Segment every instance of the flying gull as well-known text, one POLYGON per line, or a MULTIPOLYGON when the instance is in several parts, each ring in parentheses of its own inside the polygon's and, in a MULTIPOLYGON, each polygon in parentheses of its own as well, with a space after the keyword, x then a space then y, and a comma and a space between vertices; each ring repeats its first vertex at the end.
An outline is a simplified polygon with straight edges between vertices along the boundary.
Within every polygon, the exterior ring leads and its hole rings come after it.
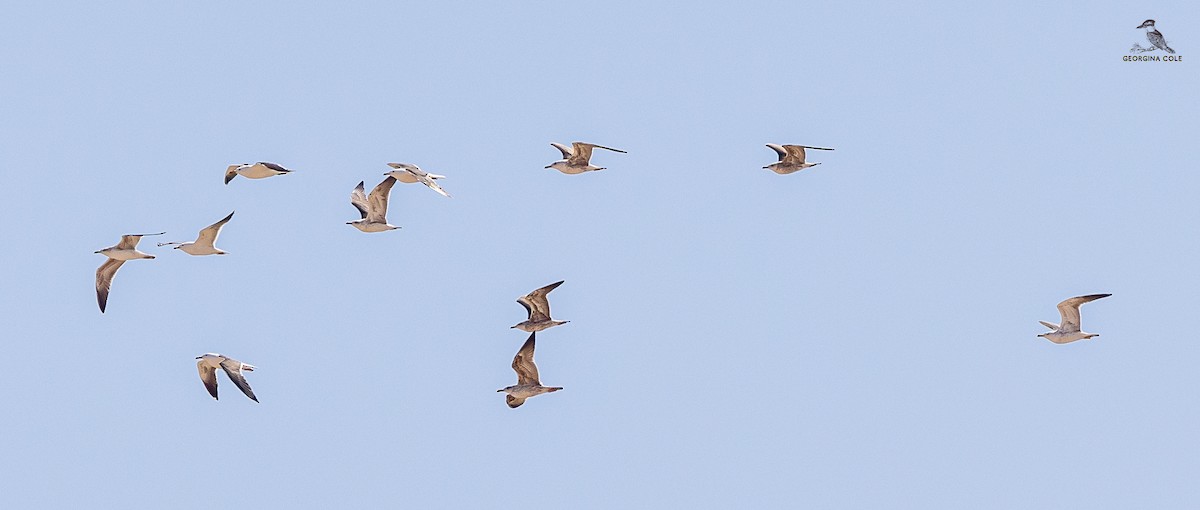
POLYGON ((287 169, 280 165, 268 162, 258 162, 253 164, 248 163, 231 165, 227 167, 224 180, 225 184, 227 184, 238 175, 251 179, 261 179, 292 172, 292 170, 287 169))
POLYGON ((550 308, 547 297, 548 293, 562 284, 564 280, 543 287, 533 291, 525 296, 518 299, 518 303, 525 307, 528 313, 528 319, 510 328, 514 328, 531 333, 544 330, 571 321, 558 321, 550 318, 550 308))
POLYGON ((436 192, 448 198, 451 196, 435 181, 446 177, 442 175, 427 173, 415 165, 404 163, 387 163, 387 165, 396 170, 383 174, 395 177, 399 182, 406 183, 415 183, 420 182, 436 192))
POLYGON ((550 387, 542 386, 540 382, 537 368, 534 361, 535 339, 536 332, 531 332, 529 337, 515 356, 512 363, 512 367, 518 376, 518 384, 501 389, 496 391, 506 393, 506 402, 511 409, 521 406, 526 399, 542 394, 562 390, 562 387, 550 387))
POLYGON ((192 242, 178 242, 158 243, 159 246, 175 245, 174 249, 178 249, 188 254, 196 256, 211 255, 223 255, 228 253, 214 246, 222 227, 233 218, 234 212, 231 212, 229 215, 215 223, 201 230, 196 241, 192 242))
POLYGON ((833 150, 835 149, 797 145, 787 145, 765 144, 777 153, 779 158, 778 162, 762 167, 771 170, 778 174, 783 175, 793 173, 822 163, 809 163, 805 162, 805 149, 828 150, 833 150))
POLYGON ((256 402, 259 402, 242 374, 243 371, 253 371, 256 367, 216 353, 206 353, 201 356, 196 357, 199 374, 201 379, 209 393, 218 400, 216 368, 222 368, 230 379, 247 397, 256 402))
POLYGON ((120 242, 116 245, 99 250, 93 253, 103 254, 108 258, 98 269, 96 273, 96 289, 99 308, 104 313, 113 277, 125 261, 137 259, 154 259, 155 256, 137 250, 136 247, 142 236, 164 234, 164 232, 153 234, 131 234, 123 235, 120 242))
POLYGON ((365 195, 364 182, 360 182, 351 194, 351 202, 361 215, 361 220, 346 222, 363 232, 369 233, 380 232, 401 228, 387 223, 386 216, 390 191, 396 181, 395 177, 389 176, 375 187, 370 194, 369 198, 365 195))
POLYGON ((597 167, 590 164, 590 160, 593 148, 599 148, 622 153, 626 153, 626 151, 594 144, 579 142, 573 142, 570 148, 562 144, 552 142, 551 145, 560 150, 564 159, 555 162, 544 168, 552 168, 566 174, 578 174, 589 171, 596 171, 605 169, 605 167, 597 167))
POLYGON ((1162 34, 1155 27, 1155 21, 1152 19, 1146 19, 1138 28, 1145 28, 1147 38, 1153 46, 1163 50, 1174 55, 1175 51, 1168 46, 1162 34))
POLYGON ((1081 331, 1081 321, 1080 306, 1085 303, 1110 296, 1112 294, 1094 294, 1069 298, 1061 302, 1057 305, 1061 318, 1061 325, 1043 321, 1038 322, 1054 331, 1037 335, 1057 344, 1064 344, 1083 339, 1088 339, 1100 335, 1081 331))

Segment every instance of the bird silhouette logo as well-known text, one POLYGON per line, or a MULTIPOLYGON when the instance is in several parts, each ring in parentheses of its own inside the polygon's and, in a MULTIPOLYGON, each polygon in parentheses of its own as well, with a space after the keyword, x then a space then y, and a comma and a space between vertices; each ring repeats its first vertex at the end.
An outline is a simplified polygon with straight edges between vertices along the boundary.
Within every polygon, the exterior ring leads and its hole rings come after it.
POLYGON ((1136 28, 1146 30, 1146 36, 1151 45, 1148 47, 1143 47, 1136 42, 1130 50, 1130 54, 1139 54, 1158 50, 1162 50, 1169 54, 1176 54, 1175 50, 1169 47, 1165 38, 1155 27, 1155 19, 1148 19, 1136 28))

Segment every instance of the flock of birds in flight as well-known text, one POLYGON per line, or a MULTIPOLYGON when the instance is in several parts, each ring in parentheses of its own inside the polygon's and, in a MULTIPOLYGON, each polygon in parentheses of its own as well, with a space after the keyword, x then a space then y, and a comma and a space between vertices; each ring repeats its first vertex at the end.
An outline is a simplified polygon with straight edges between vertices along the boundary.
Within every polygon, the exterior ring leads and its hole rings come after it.
MULTIPOLYGON (((537 332, 569 322, 551 319, 548 294, 565 282, 559 281, 535 290, 517 300, 527 311, 527 319, 511 327, 530 334, 513 359, 511 366, 518 376, 518 383, 496 391, 506 393, 506 404, 515 409, 534 396, 558 391, 564 388, 542 386, 534 359, 537 332)), ((451 197, 436 181, 446 177, 426 172, 415 165, 404 163, 387 163, 393 170, 367 195, 362 180, 351 192, 350 202, 360 213, 360 219, 346 223, 365 233, 377 233, 401 228, 386 222, 389 193, 396 182, 419 183, 446 197, 451 197)), ((96 271, 96 291, 100 312, 105 312, 112 281, 118 269, 128 260, 155 259, 154 255, 139 251, 136 247, 143 236, 166 234, 162 233, 123 235, 119 243, 95 252, 108 258, 96 271)), ((197 357, 197 367, 204 386, 214 399, 218 398, 216 370, 220 368, 247 397, 254 401, 258 400, 242 373, 255 370, 254 366, 217 353, 206 353, 197 357)), ((1038 321, 1052 331, 1038 335, 1058 345, 1099 336, 1081 330, 1080 305, 1112 294, 1093 294, 1068 298, 1057 305, 1061 319, 1059 324, 1038 321)), ((606 169, 591 164, 592 151, 597 148, 622 153, 627 151, 595 144, 575 142, 570 146, 551 142, 564 158, 544 167, 572 175, 606 169)), ((228 254, 215 246, 220 230, 234 217, 232 213, 200 231, 195 241, 158 243, 158 247, 171 246, 193 256, 228 254)), ((829 150, 835 149, 811 146, 766 144, 778 154, 778 161, 763 167, 782 176, 821 164, 806 162, 806 149, 829 150)), ((280 165, 266 161, 250 164, 229 165, 223 178, 226 186, 237 176, 253 179, 262 179, 293 172, 280 165)))

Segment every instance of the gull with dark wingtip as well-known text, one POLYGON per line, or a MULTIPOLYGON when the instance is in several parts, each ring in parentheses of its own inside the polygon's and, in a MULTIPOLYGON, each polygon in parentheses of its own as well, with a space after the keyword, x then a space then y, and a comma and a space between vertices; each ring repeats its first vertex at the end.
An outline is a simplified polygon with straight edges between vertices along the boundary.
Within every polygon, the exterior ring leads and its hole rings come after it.
POLYGON ((229 215, 215 223, 201 230, 196 241, 192 242, 177 242, 157 243, 158 247, 173 245, 177 249, 194 256, 213 255, 223 255, 228 253, 214 246, 222 227, 231 220, 235 212, 231 212, 229 215))
POLYGON ((779 145, 770 143, 765 145, 775 151, 778 155, 779 161, 763 167, 781 175, 789 174, 814 166, 822 163, 807 163, 805 160, 806 156, 805 149, 826 150, 835 150, 828 148, 817 147, 798 145, 779 145))
POLYGON ((1057 307, 1061 317, 1061 324, 1056 324, 1044 321, 1037 321, 1053 331, 1037 335, 1057 344, 1064 344, 1083 339, 1088 339, 1100 335, 1081 331, 1081 321, 1080 306, 1085 303, 1110 296, 1113 294, 1095 294, 1073 297, 1060 302, 1057 307))
POLYGON ((234 384, 248 397, 253 401, 259 402, 242 373, 244 371, 253 371, 256 367, 217 353, 207 353, 197 357, 197 366, 200 377, 206 388, 213 398, 218 399, 216 368, 223 370, 234 384))
POLYGON ((400 182, 405 183, 415 183, 420 182, 436 192, 448 198, 451 197, 435 180, 445 178, 445 176, 436 174, 427 173, 415 165, 404 163, 387 163, 388 166, 397 170, 383 174, 394 177, 400 182))
POLYGON ((131 234, 123 235, 120 242, 116 245, 99 250, 93 253, 102 254, 109 258, 96 271, 96 291, 100 310, 103 314, 106 309, 106 304, 112 281, 118 269, 128 260, 143 259, 154 259, 155 256, 140 251, 136 248, 142 236, 153 235, 162 235, 166 232, 153 234, 131 234))
POLYGON ((606 167, 599 167, 589 164, 593 149, 598 148, 621 153, 626 153, 626 151, 604 146, 581 142, 573 142, 571 148, 553 141, 551 145, 560 150, 564 159, 555 162, 545 167, 555 169, 566 174, 578 174, 590 171, 596 171, 606 169, 606 167))
POLYGON ((570 322, 571 321, 560 321, 551 319, 547 294, 565 282, 564 280, 543 287, 533 291, 525 296, 518 299, 517 302, 527 309, 528 319, 511 327, 532 333, 570 322))
POLYGON ((257 162, 252 164, 248 163, 231 165, 227 167, 224 180, 226 185, 233 179, 239 175, 249 179, 261 179, 293 172, 280 165, 268 162, 257 162))
POLYGON ((365 193, 364 182, 360 182, 351 194, 351 203, 360 213, 362 219, 346 223, 366 233, 374 233, 392 230, 401 228, 387 223, 386 216, 390 191, 397 181, 395 177, 388 176, 371 191, 369 199, 365 193))
POLYGON ((537 368, 533 358, 535 347, 535 332, 531 332, 531 334, 515 356, 511 366, 518 376, 518 384, 507 387, 496 391, 506 393, 506 403, 511 409, 521 406, 527 398, 543 394, 562 390, 562 387, 547 387, 541 385, 537 368))

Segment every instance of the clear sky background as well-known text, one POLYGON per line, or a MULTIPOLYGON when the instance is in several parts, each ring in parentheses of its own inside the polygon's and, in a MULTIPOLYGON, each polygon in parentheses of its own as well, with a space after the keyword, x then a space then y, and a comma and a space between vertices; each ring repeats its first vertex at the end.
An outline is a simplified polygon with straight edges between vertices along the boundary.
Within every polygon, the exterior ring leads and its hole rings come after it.
POLYGON ((1195 165, 1200 111, 1200 12, 1192 1, 1077 3, 1055 6, 1040 2, 880 4, 874 3, 437 2, 413 8, 386 2, 301 7, 289 2, 14 4, 0 18, 0 201, 6 249, 0 251, 5 370, 0 396, 0 484, 7 507, 283 508, 350 507, 475 508, 1162 508, 1199 507, 1200 347, 1195 332, 1200 182, 1195 165), (552 298, 554 317, 573 321, 539 335, 536 356, 544 383, 566 388, 510 410, 496 390, 516 382, 510 361, 527 334, 508 328, 525 317, 516 297, 562 278, 552 298), (400 231, 366 235, 343 223, 358 218, 347 197, 359 180, 378 184, 389 161, 411 162, 442 175, 451 200, 416 184, 395 186, 388 218, 400 231), (139 246, 159 258, 128 263, 118 272, 104 316, 95 305, 94 272, 123 233, 164 231, 139 246), (193 358, 213 350, 259 366, 247 377, 263 403, 251 403, 221 374, 221 401, 207 396, 193 358), (1115 295, 1084 306, 1083 327, 1102 336, 1062 346, 1036 338, 1062 298, 1101 291, 1115 295), (575 139, 626 149, 628 155, 598 151, 592 161, 610 170, 571 176, 542 168, 560 156, 548 143, 575 139), (1150 17, 1185 61, 1178 63, 1122 63, 1150 17), (219 241, 230 256, 192 257, 153 243, 186 239, 235 209, 219 241), (809 156, 821 166, 784 177, 760 168, 776 159, 766 142, 836 147, 809 156), (226 165, 263 160, 294 168, 292 175, 221 185, 226 165))

